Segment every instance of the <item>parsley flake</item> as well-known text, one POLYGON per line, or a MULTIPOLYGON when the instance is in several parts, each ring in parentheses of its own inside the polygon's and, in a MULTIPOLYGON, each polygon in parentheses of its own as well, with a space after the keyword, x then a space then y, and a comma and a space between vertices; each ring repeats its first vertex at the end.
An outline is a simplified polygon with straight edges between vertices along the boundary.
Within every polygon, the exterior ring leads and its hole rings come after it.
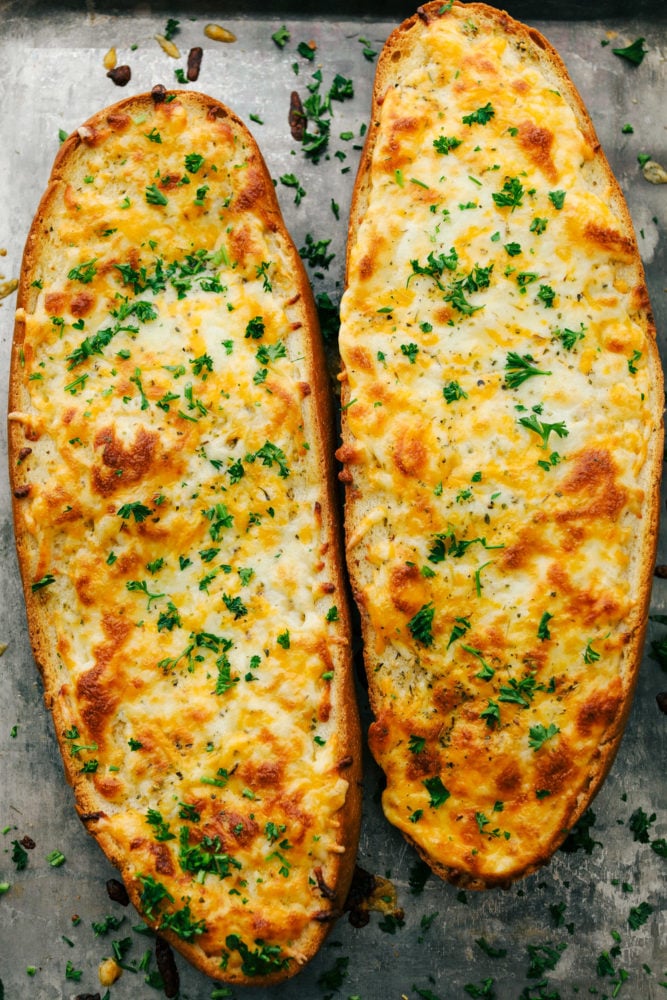
POLYGON ((486 105, 477 109, 471 113, 462 117, 462 123, 468 125, 477 124, 484 125, 488 123, 495 114, 495 110, 489 101, 486 105))
POLYGON ((425 646, 433 646, 434 638, 432 630, 432 626, 435 610, 432 602, 422 606, 408 622, 407 626, 414 640, 425 646))

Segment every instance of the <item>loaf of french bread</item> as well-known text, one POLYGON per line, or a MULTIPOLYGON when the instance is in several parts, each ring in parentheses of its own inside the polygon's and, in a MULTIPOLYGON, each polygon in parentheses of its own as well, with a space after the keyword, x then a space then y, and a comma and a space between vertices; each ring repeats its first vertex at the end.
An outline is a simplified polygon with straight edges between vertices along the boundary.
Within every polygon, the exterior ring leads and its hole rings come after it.
POLYGON ((610 767, 622 735, 641 657, 655 547, 662 448, 663 383, 643 271, 628 211, 580 97, 557 53, 540 34, 488 5, 429 2, 391 34, 378 61, 370 123, 352 204, 341 334, 343 413, 342 477, 347 484, 346 529, 348 566, 361 615, 372 706, 371 749, 387 776, 383 810, 439 875, 471 889, 506 884, 544 864, 582 814, 610 767))
POLYGON ((359 820, 359 736, 350 665, 350 636, 335 508, 332 415, 315 310, 301 260, 285 229, 270 177, 252 135, 229 109, 202 94, 157 90, 99 112, 63 143, 28 239, 20 285, 11 380, 10 445, 17 543, 32 643, 81 820, 121 871, 131 898, 147 922, 209 976, 237 983, 272 983, 293 975, 315 953, 344 902, 355 859, 359 820))

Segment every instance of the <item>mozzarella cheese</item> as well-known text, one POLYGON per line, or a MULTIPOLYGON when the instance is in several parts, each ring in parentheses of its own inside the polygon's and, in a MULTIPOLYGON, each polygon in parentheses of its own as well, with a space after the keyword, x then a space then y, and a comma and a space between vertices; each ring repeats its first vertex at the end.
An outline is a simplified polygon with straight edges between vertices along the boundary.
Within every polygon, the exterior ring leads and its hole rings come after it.
POLYGON ((37 658, 43 667, 67 769, 87 826, 117 864, 145 918, 213 976, 233 980, 290 975, 304 959, 304 949, 335 915, 341 856, 355 836, 342 822, 355 747, 354 727, 345 717, 349 640, 338 556, 333 543, 320 377, 313 369, 312 314, 295 250, 284 232, 268 175, 248 132, 214 102, 184 95, 160 102, 140 98, 84 127, 68 146, 66 172, 59 160, 26 255, 30 278, 17 319, 13 424, 17 534, 37 658))
POLYGON ((529 54, 534 42, 504 15, 483 19, 484 7, 429 4, 389 42, 379 66, 369 143, 358 179, 340 337, 344 392, 343 478, 348 482, 346 553, 362 614, 372 705, 371 749, 388 777, 382 803, 387 816, 444 876, 473 888, 508 882, 547 858, 585 807, 619 738, 628 705, 644 620, 656 517, 655 490, 660 449, 661 379, 635 247, 612 180, 600 169, 592 129, 584 129, 569 98, 555 87, 553 66, 529 54))

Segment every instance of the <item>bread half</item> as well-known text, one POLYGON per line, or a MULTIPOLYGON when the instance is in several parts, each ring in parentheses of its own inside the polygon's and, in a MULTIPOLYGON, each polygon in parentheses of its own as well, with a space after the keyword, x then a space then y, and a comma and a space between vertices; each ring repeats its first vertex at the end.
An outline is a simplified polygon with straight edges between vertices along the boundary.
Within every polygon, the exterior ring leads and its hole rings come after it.
POLYGON ((631 221, 585 108, 559 56, 541 35, 485 4, 427 3, 391 35, 378 62, 370 124, 352 204, 341 336, 344 431, 340 457, 344 464, 347 560, 362 621, 372 707, 371 748, 387 777, 384 811, 439 876, 472 889, 506 884, 544 864, 586 808, 612 763, 627 717, 641 656, 655 547, 662 448, 663 384, 644 276, 631 221))
POLYGON ((124 878, 130 897, 147 921, 208 976, 237 983, 272 983, 293 975, 314 955, 344 902, 354 863, 359 821, 359 743, 350 664, 350 633, 334 504, 332 416, 315 310, 299 256, 285 229, 268 172, 251 134, 229 109, 202 94, 158 90, 104 109, 71 135, 62 146, 27 241, 20 286, 11 377, 10 452, 17 543, 32 642, 80 817, 124 878))

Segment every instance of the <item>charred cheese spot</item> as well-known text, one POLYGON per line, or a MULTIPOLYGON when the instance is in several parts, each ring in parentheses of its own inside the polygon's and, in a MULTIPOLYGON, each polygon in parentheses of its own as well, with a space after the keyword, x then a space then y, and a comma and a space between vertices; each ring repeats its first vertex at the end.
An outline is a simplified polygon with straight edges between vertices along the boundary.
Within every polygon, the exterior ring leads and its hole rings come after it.
POLYGON ((94 440, 94 447, 101 450, 102 467, 95 465, 92 470, 92 488, 103 497, 111 496, 120 490, 125 490, 128 484, 138 483, 151 469, 158 440, 158 434, 140 427, 131 443, 126 446, 117 436, 114 426, 99 430, 94 440))
POLYGON ((621 683, 616 679, 612 690, 593 693, 580 708, 576 720, 577 729, 584 737, 589 738, 607 731, 618 717, 622 702, 621 683))
POLYGON ((584 237, 589 241, 608 253, 613 258, 630 262, 633 256, 634 244, 628 237, 613 229, 589 221, 584 228, 584 237))
POLYGON ((394 439, 393 452, 393 460, 397 468, 403 475, 411 477, 419 476, 423 474, 428 458, 428 450, 423 438, 423 428, 419 427, 406 426, 398 430, 394 439))
POLYGON ((560 522, 581 518, 617 520, 627 503, 628 495, 626 490, 618 484, 616 466, 609 452, 596 449, 588 450, 576 457, 572 470, 562 483, 563 492, 574 497, 580 495, 580 501, 575 504, 574 509, 559 512, 557 516, 560 522))
POLYGON ((417 611, 423 602, 423 587, 419 570, 415 565, 406 565, 393 566, 390 574, 389 587, 392 602, 397 609, 411 615, 417 611))
POLYGON ((86 292, 81 292, 72 297, 70 305, 70 311, 74 317, 80 318, 87 315, 94 305, 94 296, 86 292))
POLYGON ((552 149, 555 138, 553 132, 530 121, 522 121, 518 127, 518 137, 521 147, 531 162, 542 172, 549 182, 557 181, 558 173, 552 158, 552 149))

